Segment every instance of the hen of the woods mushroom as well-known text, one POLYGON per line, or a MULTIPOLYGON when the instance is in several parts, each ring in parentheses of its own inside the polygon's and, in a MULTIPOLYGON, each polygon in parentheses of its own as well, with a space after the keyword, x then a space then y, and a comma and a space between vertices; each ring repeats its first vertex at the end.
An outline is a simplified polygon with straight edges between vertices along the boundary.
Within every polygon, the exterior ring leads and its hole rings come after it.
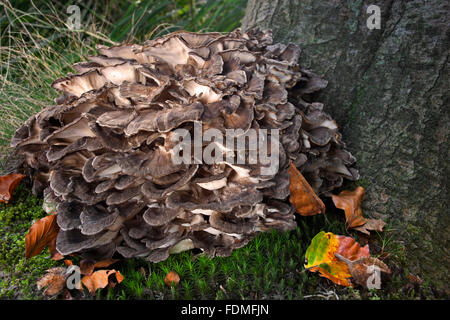
MULTIPOLYGON (((146 43, 98 48, 100 55, 73 66, 77 73, 55 81, 52 86, 63 93, 53 106, 47 107, 27 120, 12 139, 12 145, 22 160, 19 170, 32 177, 34 194, 44 193, 45 204, 56 204, 57 223, 60 229, 56 241, 57 250, 63 255, 76 253, 88 259, 101 260, 120 255, 126 258, 143 257, 153 262, 163 261, 172 253, 199 247, 209 255, 227 256, 236 248, 242 247, 259 232, 272 229, 287 230, 295 229, 294 210, 288 201, 289 191, 288 166, 293 161, 318 195, 325 195, 342 184, 343 178, 356 179, 359 173, 351 167, 356 160, 346 150, 335 122, 322 110, 323 104, 311 102, 311 93, 325 87, 327 83, 311 72, 300 68, 297 63, 300 51, 296 45, 273 44, 270 31, 250 30, 242 33, 239 29, 227 34, 176 32, 146 43), (279 155, 279 167, 271 174, 262 174, 262 162, 238 164, 226 158, 214 164, 200 163, 194 159, 191 163, 175 163, 173 149, 177 142, 173 137, 174 130, 182 128, 193 134, 195 125, 200 125, 203 131, 214 128, 225 134, 227 129, 239 129, 235 135, 244 135, 251 129, 279 130, 279 143, 270 142, 268 149, 277 148, 279 155)), ((256 146, 247 144, 243 150, 223 145, 218 149, 229 155, 243 152, 246 156, 256 146)), ((204 141, 200 147, 206 148, 208 144, 204 141)))

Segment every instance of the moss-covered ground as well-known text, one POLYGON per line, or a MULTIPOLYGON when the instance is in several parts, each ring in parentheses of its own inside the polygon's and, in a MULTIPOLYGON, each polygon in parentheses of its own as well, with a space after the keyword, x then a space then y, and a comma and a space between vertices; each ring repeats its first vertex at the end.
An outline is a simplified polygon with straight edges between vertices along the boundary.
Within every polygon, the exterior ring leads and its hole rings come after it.
POLYGON ((38 296, 35 285, 37 278, 43 275, 47 269, 60 264, 46 257, 49 255, 47 250, 39 255, 29 260, 25 259, 25 235, 34 221, 46 215, 42 208, 42 200, 32 195, 29 189, 21 184, 14 193, 13 199, 7 204, 0 204, 0 298, 4 299, 6 298, 10 299, 19 298, 31 299, 38 296))

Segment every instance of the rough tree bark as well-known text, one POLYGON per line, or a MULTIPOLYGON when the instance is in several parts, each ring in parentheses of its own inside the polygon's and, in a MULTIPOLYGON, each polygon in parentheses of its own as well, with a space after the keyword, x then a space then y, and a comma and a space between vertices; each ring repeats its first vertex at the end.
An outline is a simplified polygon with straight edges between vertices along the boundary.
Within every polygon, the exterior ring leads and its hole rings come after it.
POLYGON ((244 29, 254 26, 273 29, 276 42, 294 42, 303 49, 299 64, 323 76, 330 83, 318 98, 325 103, 325 108, 337 121, 343 131, 344 138, 350 150, 356 157, 366 191, 365 209, 366 215, 385 217, 395 230, 396 238, 406 247, 406 256, 410 269, 429 279, 439 288, 449 292, 449 203, 448 199, 449 157, 449 37, 450 5, 448 1, 434 0, 372 0, 368 1, 356 0, 249 0, 243 24, 244 29), (366 12, 370 3, 381 7, 381 29, 369 30, 366 23, 371 14, 366 12))

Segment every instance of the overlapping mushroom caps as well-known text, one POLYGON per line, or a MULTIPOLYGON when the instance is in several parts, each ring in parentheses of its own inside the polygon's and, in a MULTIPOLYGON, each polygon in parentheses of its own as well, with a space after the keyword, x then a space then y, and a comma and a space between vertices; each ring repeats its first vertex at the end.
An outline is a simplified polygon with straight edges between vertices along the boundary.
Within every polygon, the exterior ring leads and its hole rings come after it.
POLYGON ((342 183, 343 178, 356 179, 359 173, 351 167, 355 160, 345 148, 335 122, 322 109, 322 104, 307 102, 310 94, 326 86, 326 81, 298 66, 299 49, 296 45, 272 44, 271 32, 254 29, 247 32, 236 30, 227 34, 176 32, 140 45, 120 45, 112 47, 99 47, 100 54, 74 66, 76 74, 55 81, 52 86, 63 93, 54 106, 49 106, 30 118, 15 134, 11 144, 24 159, 21 169, 32 176, 34 193, 43 192, 46 202, 55 202, 60 231, 57 238, 57 250, 64 255, 75 253, 96 260, 110 258, 116 252, 126 258, 140 256, 154 262, 165 260, 170 253, 196 247, 211 255, 229 255, 233 249, 243 246, 258 232, 271 229, 288 230, 295 228, 294 211, 287 200, 289 193, 288 164, 293 161, 318 194, 325 194, 342 183), (253 129, 280 129, 280 156, 279 171, 269 176, 260 174, 262 164, 240 165, 224 161, 210 165, 204 163, 176 164, 172 161, 174 142, 172 138, 174 129, 183 128, 192 133, 195 122, 202 124, 204 130, 215 128, 224 133, 226 129, 242 129, 241 134, 253 129), (297 93, 295 100, 288 98, 288 91, 297 93))

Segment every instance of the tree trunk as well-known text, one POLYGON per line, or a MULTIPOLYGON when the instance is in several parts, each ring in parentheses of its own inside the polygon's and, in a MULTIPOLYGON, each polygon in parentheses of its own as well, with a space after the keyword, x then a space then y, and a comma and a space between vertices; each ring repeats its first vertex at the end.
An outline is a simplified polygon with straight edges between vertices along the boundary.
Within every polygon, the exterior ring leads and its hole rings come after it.
POLYGON ((272 29, 275 41, 285 43, 294 42, 302 49, 300 64, 330 81, 318 98, 340 126, 349 149, 357 158, 363 184, 366 189, 365 216, 383 216, 394 230, 397 239, 405 246, 408 269, 430 280, 439 288, 449 292, 449 197, 448 193, 449 163, 449 67, 449 1, 391 0, 363 1, 359 0, 340 1, 336 0, 249 0, 243 24, 243 29, 255 26, 272 29), (366 22, 373 12, 367 13, 367 8, 372 3, 381 8, 381 29, 368 30, 366 22))

